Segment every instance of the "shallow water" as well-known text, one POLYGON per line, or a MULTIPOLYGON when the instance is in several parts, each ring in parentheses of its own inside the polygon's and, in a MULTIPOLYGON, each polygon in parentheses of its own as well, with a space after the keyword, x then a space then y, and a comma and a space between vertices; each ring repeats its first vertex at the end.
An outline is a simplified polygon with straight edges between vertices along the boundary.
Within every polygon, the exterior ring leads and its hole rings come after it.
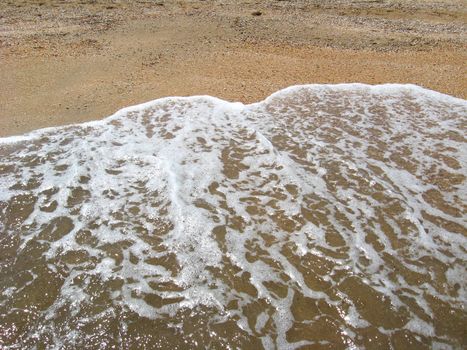
POLYGON ((351 85, 290 87, 255 105, 232 104, 209 97, 169 98, 126 109, 102 121, 39 131, 20 137, 0 139, 0 347, 15 349, 32 348, 88 349, 117 348, 228 348, 310 348, 317 349, 366 348, 371 349, 462 348, 467 346, 466 325, 467 236, 466 219, 467 102, 409 85, 367 86, 351 85))

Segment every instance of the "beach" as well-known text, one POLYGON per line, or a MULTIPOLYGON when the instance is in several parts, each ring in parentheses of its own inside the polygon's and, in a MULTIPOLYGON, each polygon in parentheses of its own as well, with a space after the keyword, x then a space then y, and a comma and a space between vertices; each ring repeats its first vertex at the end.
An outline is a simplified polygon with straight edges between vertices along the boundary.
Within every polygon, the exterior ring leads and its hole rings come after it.
POLYGON ((298 84, 317 83, 410 83, 465 99, 467 95, 466 68, 466 27, 467 13, 462 1, 151 1, 25 1, 3 1, 0 6, 0 136, 16 135, 40 128, 101 119, 124 107, 167 96, 212 95, 226 100, 247 103, 258 102, 279 89, 298 84))
POLYGON ((466 349, 467 262, 466 188, 467 160, 465 55, 466 51, 466 10, 461 1, 336 0, 332 1, 97 1, 9 1, 0 3, 0 346, 6 349, 316 349, 466 349))

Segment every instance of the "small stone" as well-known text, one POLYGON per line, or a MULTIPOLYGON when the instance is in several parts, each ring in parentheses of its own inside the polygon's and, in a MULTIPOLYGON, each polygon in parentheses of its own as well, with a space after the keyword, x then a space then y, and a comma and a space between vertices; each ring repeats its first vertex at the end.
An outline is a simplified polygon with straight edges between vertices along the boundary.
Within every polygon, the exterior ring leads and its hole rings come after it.
POLYGON ((252 12, 252 15, 255 16, 261 16, 262 14, 262 12, 260 11, 256 11, 252 12))

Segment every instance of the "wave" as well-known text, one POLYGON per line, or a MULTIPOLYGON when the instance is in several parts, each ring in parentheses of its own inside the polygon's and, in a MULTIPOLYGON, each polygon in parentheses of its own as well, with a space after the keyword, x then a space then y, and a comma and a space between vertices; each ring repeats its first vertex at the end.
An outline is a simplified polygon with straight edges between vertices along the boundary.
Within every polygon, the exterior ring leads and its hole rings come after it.
POLYGON ((261 102, 248 105, 233 103, 207 96, 165 98, 123 109, 101 121, 38 130, 28 134, 0 139, 0 219, 1 285, 0 313, 3 326, 0 344, 12 348, 34 347, 37 343, 49 347, 232 347, 297 348, 308 345, 334 348, 377 347, 462 347, 466 297, 465 177, 467 160, 465 136, 467 102, 412 85, 387 84, 383 85, 342 84, 294 86, 277 92, 261 102))

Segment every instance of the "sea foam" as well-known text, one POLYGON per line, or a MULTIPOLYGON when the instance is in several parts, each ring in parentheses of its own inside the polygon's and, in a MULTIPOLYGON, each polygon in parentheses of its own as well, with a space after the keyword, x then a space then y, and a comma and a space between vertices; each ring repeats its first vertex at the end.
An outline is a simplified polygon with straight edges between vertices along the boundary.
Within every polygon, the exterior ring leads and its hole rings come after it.
POLYGON ((102 121, 38 130, 25 135, 0 139, 0 277, 0 345, 9 348, 139 347, 202 348, 297 348, 308 345, 326 348, 362 348, 465 347, 466 268, 465 187, 467 152, 465 139, 467 102, 412 85, 379 85, 345 84, 295 86, 275 93, 262 102, 249 105, 228 102, 207 96, 165 98, 121 110, 102 121))

